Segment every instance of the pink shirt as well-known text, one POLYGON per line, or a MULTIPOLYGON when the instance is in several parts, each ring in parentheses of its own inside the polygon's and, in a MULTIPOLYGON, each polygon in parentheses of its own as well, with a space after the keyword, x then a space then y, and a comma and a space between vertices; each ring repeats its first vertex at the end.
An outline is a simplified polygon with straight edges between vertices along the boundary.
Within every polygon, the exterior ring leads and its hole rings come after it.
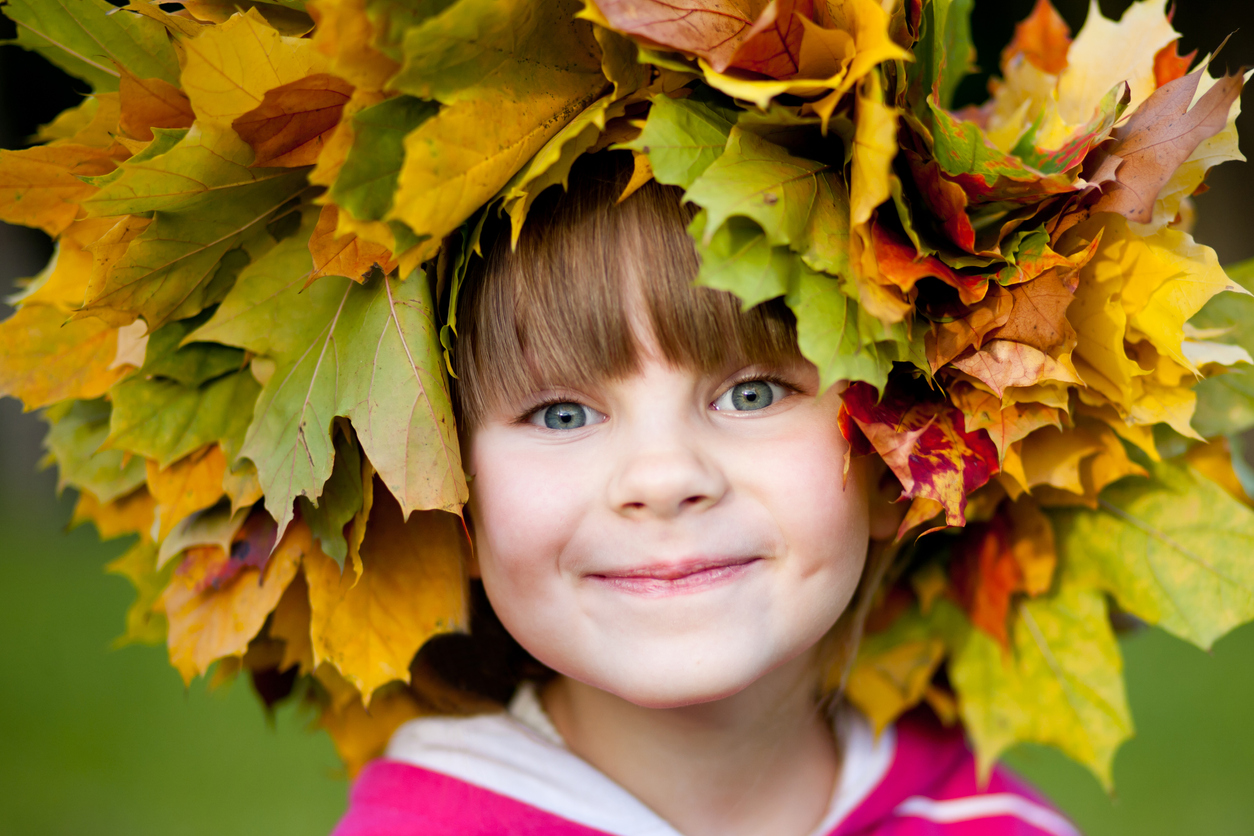
MULTIPOLYGON (((406 724, 394 735, 386 757, 367 765, 352 787, 349 809, 332 836, 681 836, 676 830, 614 782, 567 750, 540 709, 533 690, 523 688, 506 713, 467 718, 423 718, 406 724)), ((835 721, 844 752, 841 774, 825 819, 811 836, 1079 836, 1077 829, 1036 794, 1002 770, 995 770, 987 786, 977 784, 974 759, 959 729, 945 730, 921 713, 906 718, 876 738, 864 720, 852 710, 842 710, 835 721)))

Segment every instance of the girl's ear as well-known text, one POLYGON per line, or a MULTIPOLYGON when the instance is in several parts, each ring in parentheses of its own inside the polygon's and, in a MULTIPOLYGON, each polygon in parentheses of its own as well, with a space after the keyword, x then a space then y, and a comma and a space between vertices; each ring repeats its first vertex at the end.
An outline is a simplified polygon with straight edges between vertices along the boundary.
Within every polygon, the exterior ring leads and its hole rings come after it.
POLYGON ((868 504, 870 537, 874 540, 889 541, 895 538, 899 527, 909 507, 909 503, 895 501, 901 496, 902 491, 901 484, 884 462, 876 455, 868 456, 868 504))

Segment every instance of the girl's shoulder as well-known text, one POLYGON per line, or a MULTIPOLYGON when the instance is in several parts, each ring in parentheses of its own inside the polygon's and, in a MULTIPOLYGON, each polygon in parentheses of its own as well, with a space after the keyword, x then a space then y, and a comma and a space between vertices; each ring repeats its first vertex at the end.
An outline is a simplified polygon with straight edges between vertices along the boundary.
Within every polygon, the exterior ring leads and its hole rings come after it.
MULTIPOLYGON (((680 836, 676 830, 618 785, 567 749, 531 695, 520 693, 508 711, 467 718, 423 718, 407 723, 394 735, 386 757, 366 766, 352 788, 349 810, 333 836, 495 836, 499 834, 586 836, 680 836)), ((850 709, 839 712, 835 721, 845 754, 841 777, 825 818, 812 836, 1078 836, 1074 827, 1037 794, 1005 771, 997 768, 984 786, 978 780, 974 758, 959 728, 945 729, 922 712, 908 716, 877 737, 862 717, 850 709)))

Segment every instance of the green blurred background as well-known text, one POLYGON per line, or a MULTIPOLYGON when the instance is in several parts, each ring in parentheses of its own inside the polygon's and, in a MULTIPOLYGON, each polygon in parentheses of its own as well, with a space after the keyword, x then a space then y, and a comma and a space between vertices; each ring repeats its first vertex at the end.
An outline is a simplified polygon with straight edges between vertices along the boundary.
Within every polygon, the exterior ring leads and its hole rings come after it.
MULTIPOLYGON (((159 648, 111 648, 133 595, 126 580, 103 573, 103 565, 124 550, 125 542, 99 543, 90 527, 66 533, 74 496, 55 497, 55 474, 37 470, 44 425, 8 399, 0 401, 0 836, 152 836, 321 834, 329 832, 345 803, 347 787, 328 739, 310 728, 312 717, 289 707, 268 718, 243 681, 212 692, 201 681, 186 690, 159 648)), ((1027 746, 1011 754, 1011 763, 1055 799, 1089 836, 1254 835, 1254 625, 1225 637, 1209 655, 1153 629, 1124 639, 1129 694, 1138 734, 1115 759, 1115 796, 1106 795, 1091 776, 1053 751, 1027 746)), ((20 148, 35 127, 77 101, 81 88, 37 57, 0 45, 0 148, 20 148)), ((1211 191, 1199 198, 1198 239, 1215 247, 1226 264, 1254 256, 1254 166, 1229 164, 1211 175, 1211 191)), ((1254 64, 1254 4, 1247 0, 1181 0, 1175 20, 1186 49, 1208 49, 1239 28, 1220 64, 1254 64)), ((51 252, 43 234, 0 224, 0 294, 7 294, 14 279, 36 273, 51 252)), ((1028 14, 1033 0, 977 0, 974 24, 984 66, 992 68, 1016 21, 1028 14)), ((1057 3, 1075 30, 1085 17, 1084 0, 1057 3)), ((980 101, 987 74, 968 80, 961 92, 966 101, 980 101)), ((1108 17, 1123 12, 1127 0, 1102 0, 1108 17)), ((1242 118, 1243 145, 1249 152, 1254 120, 1242 118)))

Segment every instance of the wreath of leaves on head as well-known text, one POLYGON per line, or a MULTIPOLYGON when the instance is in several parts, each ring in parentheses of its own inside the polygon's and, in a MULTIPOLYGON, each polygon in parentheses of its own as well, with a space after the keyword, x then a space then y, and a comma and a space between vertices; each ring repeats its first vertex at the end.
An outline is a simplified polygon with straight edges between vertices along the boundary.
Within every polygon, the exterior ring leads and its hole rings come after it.
POLYGON ((111 567, 138 588, 123 640, 164 644, 184 679, 248 672, 267 702, 297 693, 316 705, 351 771, 378 752, 397 723, 458 704, 413 659, 429 637, 466 628, 465 535, 458 513, 467 496, 445 376, 457 329, 453 304, 488 211, 509 218, 515 237, 540 192, 564 184, 576 158, 609 148, 631 151, 636 165, 627 192, 652 179, 682 188, 698 210, 690 230, 701 259, 697 284, 736 293, 747 306, 782 296, 796 316, 799 344, 827 386, 847 380, 840 423, 855 455, 879 454, 900 482, 908 510, 884 583, 868 591, 866 632, 851 668, 832 680, 880 728, 921 701, 969 730, 983 770, 1019 740, 1055 745, 1109 782, 1112 755, 1131 730, 1111 607, 1203 646, 1254 615, 1254 514, 1235 434, 1254 425, 1248 266, 1228 269, 1190 236, 1191 202, 1213 164, 1240 159, 1235 128, 1243 74, 1212 76, 1208 58, 1181 56, 1164 0, 1138 0, 1118 22, 1094 12, 1076 36, 1046 0, 1017 29, 984 106, 952 110, 955 89, 972 68, 968 0, 694 0, 682 23, 658 0, 247 0, 185 0, 177 13, 153 2, 8 0, 19 43, 89 84, 94 94, 41 129, 29 149, 0 152, 0 220, 41 228, 58 241, 55 258, 16 295, 17 312, 0 326, 0 391, 45 414, 49 457, 79 494, 74 520, 135 542, 111 567))

